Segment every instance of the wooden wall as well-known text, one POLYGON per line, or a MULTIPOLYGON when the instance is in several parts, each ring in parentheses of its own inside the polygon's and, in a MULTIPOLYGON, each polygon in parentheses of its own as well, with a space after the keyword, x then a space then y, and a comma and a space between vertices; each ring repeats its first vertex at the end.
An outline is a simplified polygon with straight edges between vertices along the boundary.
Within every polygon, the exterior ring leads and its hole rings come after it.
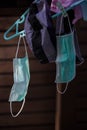
MULTIPOLYGON (((44 65, 40 64, 38 60, 33 56, 28 47, 27 46, 28 51, 30 66, 30 73, 31 77, 29 86, 28 93, 26 97, 26 102, 23 110, 21 114, 16 118, 12 118, 11 113, 10 115, 9 103, 8 101, 11 88, 13 84, 13 74, 12 61, 15 55, 16 49, 17 47, 18 37, 15 38, 8 41, 6 41, 3 37, 3 36, 5 32, 19 17, 23 12, 23 9, 13 8, 0 8, 0 130, 7 130, 5 129, 12 130, 20 130, 18 129, 25 130, 52 130, 54 129, 55 117, 55 106, 56 90, 54 81, 55 79, 55 64, 46 64, 44 65)), ((21 105, 21 103, 17 103, 13 104, 13 110, 15 114, 19 109, 21 105)), ((24 54, 24 48, 23 43, 21 43, 20 48, 19 56, 23 56, 24 54)), ((14 30, 10 33, 12 34, 15 33, 14 30)), ((23 26, 20 28, 23 29, 23 26)))

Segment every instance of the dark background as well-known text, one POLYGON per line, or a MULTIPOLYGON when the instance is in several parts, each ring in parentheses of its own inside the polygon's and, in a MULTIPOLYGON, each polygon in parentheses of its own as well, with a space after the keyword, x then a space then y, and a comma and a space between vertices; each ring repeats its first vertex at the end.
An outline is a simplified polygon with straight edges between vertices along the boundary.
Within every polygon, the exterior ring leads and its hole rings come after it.
MULTIPOLYGON (((8 7, 12 8, 19 7, 17 8, 23 7, 27 7, 34 1, 32 0, 12 0, 14 1, 10 0, 6 1, 7 0, 1 0, 0 3, 0 8, 6 7, 4 8, 10 8, 8 7)), ((51 1, 52 0, 47 0, 50 5, 51 1)))

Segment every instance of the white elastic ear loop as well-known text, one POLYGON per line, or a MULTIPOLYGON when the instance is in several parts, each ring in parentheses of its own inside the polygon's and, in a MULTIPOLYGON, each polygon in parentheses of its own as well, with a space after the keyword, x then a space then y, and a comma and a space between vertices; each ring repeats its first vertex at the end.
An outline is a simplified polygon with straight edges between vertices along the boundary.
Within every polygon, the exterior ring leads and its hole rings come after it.
POLYGON ((59 33, 59 37, 61 35, 62 25, 63 17, 65 16, 61 15, 60 24, 59 33))
POLYGON ((15 57, 16 59, 18 54, 20 42, 23 37, 24 48, 25 46, 26 57, 28 54, 27 53, 27 49, 25 40, 24 36, 19 35, 21 36, 19 36, 18 44, 15 57))
POLYGON ((67 16, 70 29, 71 33, 72 31, 72 29, 70 21, 68 14, 67 16))
POLYGON ((16 117, 20 114, 23 109, 25 102, 25 97, 22 103, 22 105, 18 113, 14 115, 13 113, 12 106, 12 102, 10 100, 10 110, 12 117, 16 117))
POLYGON ((20 42, 21 40, 21 36, 19 36, 18 44, 16 52, 15 58, 17 58, 19 47, 20 42))
POLYGON ((22 37, 23 39, 24 44, 25 48, 26 56, 29 55, 27 53, 27 49, 25 39, 26 38, 22 37))
POLYGON ((76 66, 79 66, 83 64, 85 60, 84 59, 83 57, 81 62, 76 64, 76 66))
MULTIPOLYGON (((61 35, 62 25, 64 15, 62 14, 60 22, 59 35, 60 36, 61 35)), ((70 32, 72 32, 72 30, 69 18, 68 13, 67 16, 65 17, 67 17, 70 29, 70 32)))
POLYGON ((61 94, 64 94, 66 92, 68 85, 68 84, 67 82, 64 90, 65 91, 60 91, 59 88, 59 84, 57 82, 57 92, 61 94))

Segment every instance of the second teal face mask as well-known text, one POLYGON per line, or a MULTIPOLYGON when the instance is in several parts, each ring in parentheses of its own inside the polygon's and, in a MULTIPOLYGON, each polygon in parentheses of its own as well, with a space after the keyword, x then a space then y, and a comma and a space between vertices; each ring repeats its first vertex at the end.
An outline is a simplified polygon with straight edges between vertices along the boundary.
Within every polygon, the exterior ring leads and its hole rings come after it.
POLYGON ((75 57, 75 51, 74 42, 73 31, 72 33, 61 36, 57 36, 56 39, 57 37, 57 51, 56 66, 56 78, 55 82, 58 83, 66 83, 70 81, 74 78, 76 73, 76 69, 74 68, 76 68, 75 57))
POLYGON ((63 19, 64 16, 62 14, 61 19, 60 26, 59 35, 60 36, 56 36, 57 46, 57 55, 55 63, 56 61, 56 76, 55 81, 57 84, 57 91, 62 94, 64 94, 67 88, 69 82, 74 79, 74 78, 76 74, 76 56, 74 44, 74 31, 72 31, 68 15, 67 16, 70 28, 70 32, 69 34, 61 35, 60 35, 62 27, 62 23, 63 19), (65 83, 65 85, 66 83, 65 88, 63 92, 59 90, 59 84, 61 83, 65 83))

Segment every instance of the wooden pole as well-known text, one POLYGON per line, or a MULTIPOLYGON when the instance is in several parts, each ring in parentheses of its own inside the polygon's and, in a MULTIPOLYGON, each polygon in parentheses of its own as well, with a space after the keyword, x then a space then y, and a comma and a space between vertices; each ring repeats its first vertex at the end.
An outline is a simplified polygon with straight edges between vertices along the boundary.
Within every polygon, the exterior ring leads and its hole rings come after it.
MULTIPOLYGON (((57 90, 56 103, 56 107, 55 120, 55 130, 61 130, 61 95, 60 92, 59 94, 57 90)), ((62 90, 62 84, 58 84, 60 91, 62 90)))

